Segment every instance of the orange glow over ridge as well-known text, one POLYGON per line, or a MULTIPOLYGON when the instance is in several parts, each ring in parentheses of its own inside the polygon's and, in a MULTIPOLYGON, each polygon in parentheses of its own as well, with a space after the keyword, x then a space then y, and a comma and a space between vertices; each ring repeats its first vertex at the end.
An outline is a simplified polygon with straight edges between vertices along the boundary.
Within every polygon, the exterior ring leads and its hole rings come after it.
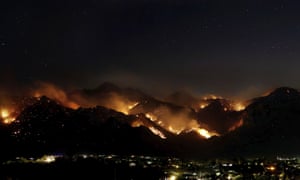
POLYGON ((60 88, 52 84, 48 83, 41 83, 43 82, 39 83, 39 87, 35 90, 32 93, 34 97, 38 98, 42 96, 46 96, 61 103, 63 105, 72 109, 76 109, 80 107, 78 104, 70 100, 65 92, 60 88))
MULTIPOLYGON (((131 127, 137 127, 142 126, 146 127, 154 134, 164 139, 167 137, 162 133, 166 131, 160 131, 160 128, 176 135, 193 131, 203 137, 207 139, 213 136, 220 136, 215 131, 206 125, 201 123, 203 121, 198 121, 198 116, 195 115, 195 111, 206 108, 214 99, 223 103, 223 99, 221 96, 211 95, 205 97, 197 103, 198 109, 192 109, 185 107, 173 108, 163 103, 157 103, 148 107, 147 104, 142 101, 139 102, 139 99, 130 99, 121 93, 113 92, 108 95, 104 98, 101 96, 94 98, 87 97, 83 94, 76 95, 81 98, 76 98, 55 85, 41 82, 35 90, 31 91, 31 95, 38 98, 42 96, 46 96, 62 105, 73 109, 77 109, 80 107, 87 107, 102 106, 129 115, 142 114, 152 122, 149 123, 143 119, 131 122, 131 127)), ((3 109, 0 108, 0 118, 4 124, 9 124, 15 120, 15 111, 7 108, 3 109)), ((241 111, 245 109, 245 104, 238 102, 228 102, 224 99, 224 111, 241 111)), ((244 124, 242 119, 227 130, 232 131, 244 124)))

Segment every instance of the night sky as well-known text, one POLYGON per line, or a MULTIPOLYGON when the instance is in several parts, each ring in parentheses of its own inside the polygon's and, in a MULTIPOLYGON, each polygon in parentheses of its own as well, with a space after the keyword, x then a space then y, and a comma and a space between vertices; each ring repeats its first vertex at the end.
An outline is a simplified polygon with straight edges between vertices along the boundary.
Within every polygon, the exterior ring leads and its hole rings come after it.
POLYGON ((151 93, 164 94, 173 92, 177 90, 184 90, 199 94, 214 93, 230 97, 248 97, 259 94, 274 87, 285 86, 300 88, 300 0, 236 0, 87 0, 45 0, 41 1, 35 0, 18 1, 10 0, 0 2, 0 57, 1 61, 0 72, 1 88, 10 87, 19 88, 37 81, 51 82, 63 87, 93 88, 105 81, 110 81, 126 86, 132 86, 146 90, 151 93))

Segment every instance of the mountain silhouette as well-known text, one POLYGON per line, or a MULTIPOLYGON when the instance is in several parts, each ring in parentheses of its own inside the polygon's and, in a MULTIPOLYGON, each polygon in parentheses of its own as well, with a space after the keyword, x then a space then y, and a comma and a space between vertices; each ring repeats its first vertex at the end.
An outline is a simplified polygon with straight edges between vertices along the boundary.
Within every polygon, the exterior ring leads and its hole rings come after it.
POLYGON ((44 96, 38 98, 26 97, 17 99, 15 103, 19 112, 16 120, 9 124, 0 123, 0 139, 3 146, 2 150, 7 157, 21 155, 41 155, 47 153, 60 152, 69 154, 85 152, 128 154, 172 155, 192 158, 193 157, 243 156, 290 154, 296 154, 300 149, 298 142, 300 135, 300 93, 296 89, 285 87, 278 88, 267 95, 252 99, 250 104, 242 111, 236 111, 231 108, 231 101, 223 99, 205 99, 206 106, 197 110, 169 102, 161 101, 134 89, 124 89, 111 84, 104 84, 93 90, 83 90, 79 92, 91 98, 101 97, 111 94, 118 94, 129 101, 138 100, 137 104, 126 114, 97 104, 91 107, 81 107, 77 109, 68 108, 56 101, 44 96), (194 119, 203 127, 214 127, 222 136, 206 139, 202 137, 195 131, 187 130, 177 134, 170 131, 167 126, 160 123, 171 123, 175 120, 183 120, 183 123, 190 123, 184 119, 194 119), (242 126, 231 131, 227 129, 239 120, 243 120, 242 126), (154 115, 162 120, 166 118, 166 122, 150 119, 149 114, 154 115), (177 115, 182 117, 176 119, 177 115), (164 113, 169 113, 168 117, 164 113))
POLYGON ((284 87, 276 89, 268 95, 266 96, 253 99, 252 103, 246 108, 243 118, 244 122, 243 126, 219 139, 216 143, 220 148, 224 150, 224 154, 229 155, 239 154, 248 155, 264 155, 275 156, 279 154, 295 155, 300 150, 300 146, 297 142, 300 137, 299 127, 300 123, 300 93, 295 89, 284 87))

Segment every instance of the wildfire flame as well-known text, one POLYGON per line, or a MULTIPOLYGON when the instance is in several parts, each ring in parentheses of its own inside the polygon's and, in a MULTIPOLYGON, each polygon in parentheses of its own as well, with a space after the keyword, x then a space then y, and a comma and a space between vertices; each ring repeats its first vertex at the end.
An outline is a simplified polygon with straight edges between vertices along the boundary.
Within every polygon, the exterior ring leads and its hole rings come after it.
POLYGON ((246 108, 245 105, 239 102, 240 103, 234 103, 232 106, 235 111, 241 111, 245 109, 246 108))
POLYGON ((156 121, 157 119, 157 117, 156 117, 150 113, 146 113, 146 115, 145 116, 152 121, 156 121))
POLYGON ((144 123, 142 121, 138 120, 134 121, 131 125, 133 127, 139 127, 144 125, 144 123))
POLYGON ((12 114, 13 110, 5 109, 7 108, 3 108, 0 110, 1 112, 1 118, 3 123, 6 124, 10 124, 15 121, 15 118, 12 114))
MULTIPOLYGON (((198 122, 197 124, 194 120, 190 121, 192 122, 190 126, 195 126, 188 129, 183 128, 185 127, 180 127, 174 128, 174 127, 170 125, 167 127, 161 122, 163 121, 158 121, 157 118, 149 113, 148 112, 145 116, 152 121, 157 123, 159 125, 164 128, 168 131, 174 134, 178 135, 184 132, 188 132, 193 131, 197 132, 200 136, 205 138, 208 139, 212 137, 213 136, 219 136, 219 134, 215 133, 203 128, 200 128, 198 122)), ((160 131, 156 128, 152 126, 148 126, 144 124, 141 120, 138 119, 132 123, 132 127, 137 127, 144 126, 148 128, 152 133, 158 136, 163 139, 164 139, 168 138, 160 131)))
POLYGON ((2 109, 1 112, 1 117, 3 118, 7 118, 9 115, 9 113, 7 109, 2 109))
MULTIPOLYGON (((76 109, 81 106, 79 104, 86 106, 84 103, 79 103, 82 102, 86 102, 84 98, 79 98, 79 100, 77 96, 77 101, 75 102, 71 100, 68 96, 66 92, 65 92, 60 88, 52 84, 48 83, 40 82, 38 87, 33 93, 34 97, 40 97, 44 95, 61 103, 61 104, 65 106, 74 109, 76 109)), ((138 102, 133 102, 122 96, 114 93, 112 93, 107 101, 108 102, 103 102, 99 104, 102 105, 108 108, 110 108, 123 113, 127 115, 129 115, 131 110, 136 107, 140 103, 138 102)), ((152 126, 149 126, 148 128, 153 134, 157 135, 163 139, 166 139, 166 136, 160 131, 152 126)), ((147 126, 140 121, 136 121, 132 123, 133 128, 134 127, 145 126, 147 127, 147 126)), ((152 115, 148 114, 146 114, 146 118, 147 117, 153 121, 154 121, 158 120, 152 115)), ((93 104, 86 103, 88 107, 90 105, 95 106, 94 101, 93 104)), ((10 119, 6 118, 4 121, 8 123, 10 119)), ((162 124, 161 120, 159 124, 162 124)), ((6 115, 4 111, 4 116, 6 115)))
POLYGON ((124 113, 124 114, 128 115, 130 111, 131 110, 139 104, 139 102, 135 102, 126 104, 122 107, 121 107, 119 111, 124 113))
POLYGON ((134 102, 130 101, 127 99, 123 97, 116 94, 112 94, 108 101, 100 105, 102 105, 107 108, 109 108, 125 114, 128 115, 130 114, 130 110, 131 110, 139 104, 139 102, 134 102))
POLYGON ((210 104, 207 103, 200 103, 199 105, 201 109, 207 108, 206 107, 210 104))
POLYGON ((227 130, 229 131, 233 131, 242 126, 244 123, 243 119, 241 119, 231 127, 227 130))
MULTIPOLYGON (((134 127, 145 126, 154 134, 166 140, 166 137, 153 123, 167 131, 176 135, 193 131, 197 132, 200 136, 208 139, 214 136, 218 136, 218 134, 214 132, 203 124, 200 125, 198 121, 194 119, 193 112, 190 108, 183 108, 179 110, 175 110, 166 105, 160 105, 154 109, 146 110, 141 106, 142 111, 137 113, 142 113, 146 111, 145 117, 151 120, 152 124, 143 123, 141 120, 134 121, 131 125, 134 127)), ((132 114, 134 108, 141 103, 136 100, 132 100, 121 94, 114 92, 109 93, 109 95, 104 98, 90 98, 80 94, 73 96, 67 93, 61 88, 49 83, 40 82, 37 88, 31 93, 36 97, 46 96, 58 102, 67 107, 74 109, 81 107, 87 107, 99 105, 121 112, 127 115, 132 114)), ((0 108, 0 119, 5 124, 10 124, 16 119, 14 110, 6 108, 0 108)), ((203 109, 207 107, 211 101, 209 100, 224 99, 220 96, 212 95, 208 95, 199 102, 200 109, 203 109)), ((224 111, 241 111, 245 109, 245 105, 243 103, 237 102, 224 107, 224 111)), ((241 119, 228 130, 232 131, 243 125, 243 120, 241 119)))
MULTIPOLYGON (((152 126, 149 126, 148 129, 154 134, 158 136, 163 139, 166 139, 167 138, 161 131, 156 128, 152 126)), ((148 127, 140 120, 138 119, 132 123, 131 126, 134 127, 138 127, 143 126, 148 127)))
POLYGON ((171 126, 170 126, 166 129, 170 132, 178 135, 184 130, 183 128, 177 129, 175 129, 171 126))
POLYGON ((130 110, 137 106, 139 103, 140 102, 136 102, 133 104, 128 106, 129 111, 130 110))
MULTIPOLYGON (((186 124, 186 126, 173 126, 171 125, 167 126, 164 124, 163 124, 161 120, 158 120, 158 117, 150 113, 146 113, 146 115, 144 115, 152 121, 155 122, 159 125, 164 128, 168 131, 174 134, 178 135, 182 133, 183 132, 196 131, 200 136, 205 138, 208 139, 212 137, 213 136, 218 136, 220 135, 214 132, 210 132, 209 130, 202 128, 199 127, 199 125, 196 120, 189 120, 189 124, 186 124)), ((151 130, 153 133, 157 133, 155 132, 151 130)), ((162 137, 161 135, 160 137, 162 137)))
POLYGON ((114 110, 121 112, 127 115, 130 114, 130 110, 132 109, 139 104, 138 102, 134 102, 134 103, 131 102, 127 103, 123 101, 119 100, 118 100, 116 101, 115 102, 115 106, 116 104, 115 108, 112 109, 116 109, 114 110))
POLYGON ((169 121, 166 121, 162 118, 164 117, 159 117, 152 113, 146 113, 146 117, 160 126, 166 130, 176 135, 178 135, 182 133, 185 133, 193 131, 197 132, 198 135, 207 139, 211 138, 213 136, 219 136, 219 134, 213 131, 211 131, 202 127, 200 129, 200 126, 198 122, 194 119, 189 119, 188 116, 167 116, 167 118, 170 118, 169 121), (184 122, 184 124, 183 124, 180 122, 184 122), (178 123, 179 120, 180 123, 178 123))
POLYGON ((155 128, 151 126, 151 127, 148 128, 152 131, 152 133, 159 136, 160 138, 165 139, 166 139, 166 137, 162 132, 155 128))
POLYGON ((207 129, 201 128, 197 128, 192 130, 196 131, 196 132, 201 136, 207 139, 211 138, 213 136, 220 136, 218 134, 213 132, 209 132, 207 129))
POLYGON ((212 99, 214 100, 219 99, 223 99, 223 97, 211 94, 212 95, 209 95, 202 98, 205 100, 207 100, 212 99))
POLYGON ((204 109, 205 108, 210 104, 210 100, 221 100, 222 105, 225 106, 224 109, 224 111, 241 111, 245 109, 246 108, 246 104, 243 102, 231 102, 227 104, 227 100, 223 98, 220 96, 212 95, 208 95, 210 96, 203 97, 203 99, 199 104, 200 109, 204 109))

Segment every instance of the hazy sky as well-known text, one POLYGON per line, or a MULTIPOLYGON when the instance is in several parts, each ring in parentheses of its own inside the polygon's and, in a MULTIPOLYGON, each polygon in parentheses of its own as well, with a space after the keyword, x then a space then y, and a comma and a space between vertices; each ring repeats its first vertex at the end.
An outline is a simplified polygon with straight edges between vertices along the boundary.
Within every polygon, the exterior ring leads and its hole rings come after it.
POLYGON ((148 90, 148 92, 168 92, 184 89, 198 94, 215 93, 225 96, 246 96, 278 86, 290 86, 296 88, 300 88, 300 1, 296 0, 195 0, 71 0, 31 0, 23 1, 12 0, 0 2, 0 57, 1 61, 0 72, 1 86, 10 86, 21 87, 37 80, 53 82, 62 86, 83 87, 94 87, 105 81, 111 81, 148 90))

